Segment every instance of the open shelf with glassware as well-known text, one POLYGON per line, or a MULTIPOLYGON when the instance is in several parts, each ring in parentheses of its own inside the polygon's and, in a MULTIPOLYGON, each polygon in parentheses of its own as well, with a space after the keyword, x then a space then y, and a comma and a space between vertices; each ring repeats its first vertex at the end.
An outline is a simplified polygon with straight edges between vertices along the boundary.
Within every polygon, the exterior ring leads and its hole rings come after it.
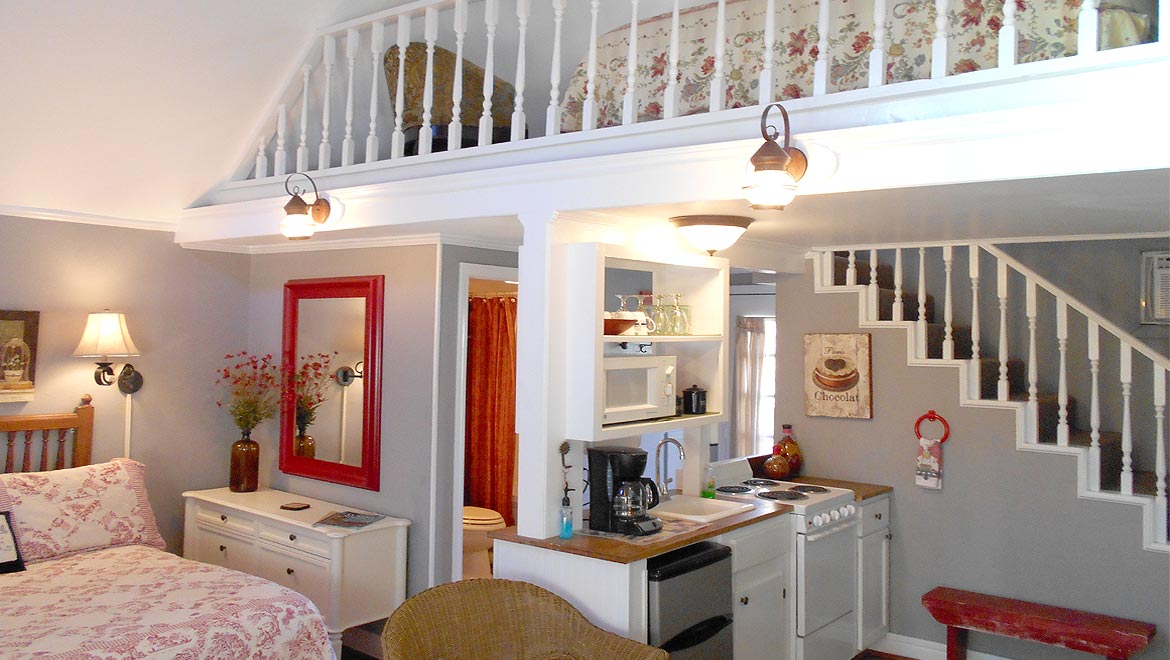
POLYGON ((567 387, 566 438, 585 441, 609 440, 665 430, 692 428, 725 420, 728 319, 728 260, 689 253, 650 257, 626 246, 597 243, 579 243, 566 246, 566 348, 565 363, 567 387), (706 391, 706 413, 674 415, 674 398, 695 384, 706 391), (634 334, 603 334, 604 320, 624 311, 620 318, 634 318, 634 334), (641 393, 657 396, 658 407, 614 400, 617 390, 633 398, 641 393), (663 303, 658 318, 684 317, 683 326, 671 324, 662 335, 654 322, 655 303, 663 303), (611 402, 607 411, 607 391, 611 402))

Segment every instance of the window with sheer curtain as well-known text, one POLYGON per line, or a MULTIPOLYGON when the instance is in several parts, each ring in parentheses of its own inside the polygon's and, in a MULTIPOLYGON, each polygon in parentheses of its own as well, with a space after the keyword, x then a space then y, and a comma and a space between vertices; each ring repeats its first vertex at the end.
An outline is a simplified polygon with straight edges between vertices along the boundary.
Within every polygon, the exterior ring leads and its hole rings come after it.
POLYGON ((776 381, 776 322, 774 317, 740 316, 736 320, 737 336, 735 355, 735 379, 734 390, 736 418, 733 456, 747 456, 770 452, 774 442, 776 381))

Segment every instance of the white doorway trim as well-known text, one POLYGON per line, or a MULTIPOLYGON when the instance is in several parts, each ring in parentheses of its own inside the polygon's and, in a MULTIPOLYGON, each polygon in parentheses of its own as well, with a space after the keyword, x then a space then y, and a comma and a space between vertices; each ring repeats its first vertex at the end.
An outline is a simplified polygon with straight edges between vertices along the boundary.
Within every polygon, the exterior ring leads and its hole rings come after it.
POLYGON ((478 264, 460 263, 459 275, 457 328, 458 332, 456 348, 457 377, 456 386, 452 471, 452 510, 453 514, 451 579, 456 582, 462 578, 462 513, 464 492, 466 391, 469 293, 471 279, 480 279, 502 281, 518 281, 518 268, 478 264))

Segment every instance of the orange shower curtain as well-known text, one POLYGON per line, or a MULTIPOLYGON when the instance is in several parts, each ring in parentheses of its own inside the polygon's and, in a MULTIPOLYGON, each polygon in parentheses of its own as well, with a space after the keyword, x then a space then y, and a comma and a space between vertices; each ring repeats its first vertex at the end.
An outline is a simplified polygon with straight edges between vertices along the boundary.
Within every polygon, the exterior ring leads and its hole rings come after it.
POLYGON ((516 452, 515 429, 516 365, 516 326, 517 302, 515 297, 474 297, 469 300, 466 419, 465 426, 465 502, 470 505, 488 508, 500 513, 508 526, 515 525, 512 503, 516 452))

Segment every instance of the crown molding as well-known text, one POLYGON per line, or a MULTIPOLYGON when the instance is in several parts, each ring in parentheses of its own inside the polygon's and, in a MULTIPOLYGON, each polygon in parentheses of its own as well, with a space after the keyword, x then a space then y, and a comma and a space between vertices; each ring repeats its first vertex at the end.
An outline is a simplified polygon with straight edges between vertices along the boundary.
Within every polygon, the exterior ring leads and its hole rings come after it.
POLYGON ((154 231, 174 232, 176 228, 176 223, 159 221, 134 219, 55 209, 46 209, 20 206, 0 205, 0 215, 52 221, 113 227, 154 231))
POLYGON ((369 238, 328 239, 319 237, 314 239, 259 245, 245 245, 223 242, 203 242, 179 243, 183 248, 207 251, 254 255, 313 252, 322 251, 431 245, 442 246, 453 246, 511 252, 516 252, 519 246, 513 242, 459 234, 434 233, 393 236, 381 236, 369 238))

